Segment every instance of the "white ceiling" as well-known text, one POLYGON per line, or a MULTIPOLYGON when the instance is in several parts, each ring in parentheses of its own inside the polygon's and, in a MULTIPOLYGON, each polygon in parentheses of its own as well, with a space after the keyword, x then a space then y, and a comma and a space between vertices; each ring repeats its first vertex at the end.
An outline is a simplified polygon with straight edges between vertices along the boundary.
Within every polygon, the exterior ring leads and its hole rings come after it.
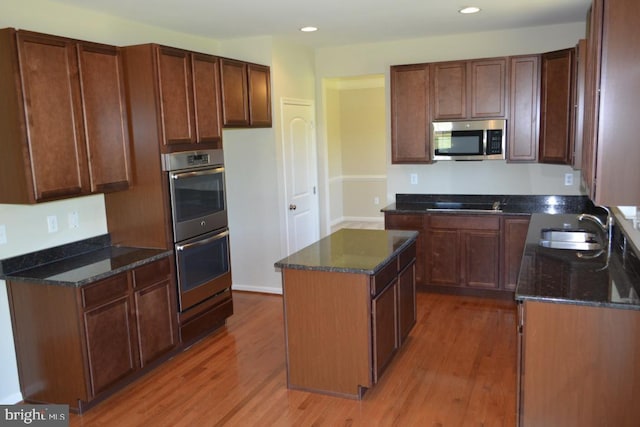
POLYGON ((584 22, 591 0, 361 0, 111 0, 54 0, 63 3, 182 32, 221 40, 233 38, 270 35, 282 37, 294 42, 315 47, 323 47, 362 43, 388 41, 464 32, 476 32, 574 22, 584 22), (474 5, 483 9, 478 15, 461 15, 456 10, 469 5, 474 5), (313 33, 301 33, 298 28, 309 25, 316 26, 320 31, 313 33))

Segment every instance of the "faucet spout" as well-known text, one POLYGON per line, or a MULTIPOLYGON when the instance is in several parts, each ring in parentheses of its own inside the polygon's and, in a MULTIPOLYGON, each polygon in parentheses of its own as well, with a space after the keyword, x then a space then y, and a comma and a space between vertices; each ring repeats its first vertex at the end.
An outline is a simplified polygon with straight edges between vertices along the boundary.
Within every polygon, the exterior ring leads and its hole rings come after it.
POLYGON ((588 219, 594 222, 604 231, 608 231, 608 223, 609 219, 607 219, 607 224, 603 223, 601 219, 595 215, 583 213, 578 216, 578 220, 581 221, 587 219, 588 219))

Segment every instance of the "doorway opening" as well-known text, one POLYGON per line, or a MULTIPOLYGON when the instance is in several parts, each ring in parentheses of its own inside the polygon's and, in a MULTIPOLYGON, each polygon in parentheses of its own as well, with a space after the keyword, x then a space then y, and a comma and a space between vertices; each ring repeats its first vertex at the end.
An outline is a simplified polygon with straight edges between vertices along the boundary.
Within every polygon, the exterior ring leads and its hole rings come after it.
POLYGON ((325 79, 324 86, 326 112, 329 224, 332 231, 345 227, 354 228, 383 228, 383 216, 380 210, 386 205, 387 183, 387 165, 386 154, 387 128, 384 74, 345 78, 325 79))

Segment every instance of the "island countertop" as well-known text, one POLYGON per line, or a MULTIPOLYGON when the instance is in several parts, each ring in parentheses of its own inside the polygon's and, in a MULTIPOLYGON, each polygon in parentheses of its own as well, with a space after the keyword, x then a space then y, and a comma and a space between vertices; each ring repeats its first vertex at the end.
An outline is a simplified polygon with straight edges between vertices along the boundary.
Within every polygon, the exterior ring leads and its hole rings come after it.
POLYGON ((275 267, 285 269, 311 270, 367 274, 374 274, 378 271, 390 260, 415 241, 418 235, 418 231, 383 230, 348 229, 341 229, 326 237, 275 263, 275 267))

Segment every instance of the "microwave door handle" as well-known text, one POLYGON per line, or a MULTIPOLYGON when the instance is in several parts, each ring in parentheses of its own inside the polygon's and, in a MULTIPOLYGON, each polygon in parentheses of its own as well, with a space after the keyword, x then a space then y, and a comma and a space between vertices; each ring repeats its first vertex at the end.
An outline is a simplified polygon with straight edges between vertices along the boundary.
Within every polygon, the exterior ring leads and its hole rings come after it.
POLYGON ((225 237, 229 235, 229 230, 223 232, 209 238, 203 240, 199 240, 195 242, 185 244, 176 246, 176 251, 183 251, 188 249, 194 247, 202 246, 225 237))
POLYGON ((170 177, 174 180, 177 180, 185 178, 210 175, 217 174, 224 172, 224 167, 219 167, 221 168, 210 169, 197 171, 172 173, 170 177))

